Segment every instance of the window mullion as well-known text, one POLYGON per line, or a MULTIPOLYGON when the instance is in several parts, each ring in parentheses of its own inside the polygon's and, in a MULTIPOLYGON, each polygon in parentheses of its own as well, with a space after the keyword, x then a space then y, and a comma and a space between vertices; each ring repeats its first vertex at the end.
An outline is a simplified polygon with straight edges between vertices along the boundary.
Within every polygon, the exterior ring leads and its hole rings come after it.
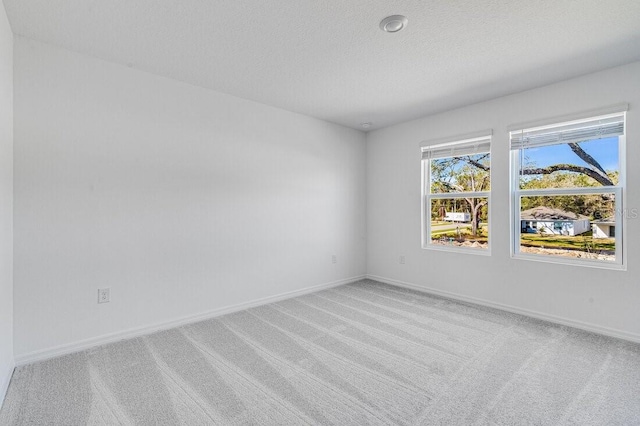
POLYGON ((551 195, 585 195, 596 194, 611 193, 620 188, 619 186, 601 186, 599 187, 588 187, 566 188, 533 189, 528 189, 524 190, 520 189, 516 189, 515 193, 521 196, 528 196, 551 195))
POLYGON ((490 195, 490 191, 482 191, 480 192, 466 192, 444 193, 438 193, 428 194, 430 199, 445 199, 456 198, 454 199, 463 198, 485 198, 490 195))

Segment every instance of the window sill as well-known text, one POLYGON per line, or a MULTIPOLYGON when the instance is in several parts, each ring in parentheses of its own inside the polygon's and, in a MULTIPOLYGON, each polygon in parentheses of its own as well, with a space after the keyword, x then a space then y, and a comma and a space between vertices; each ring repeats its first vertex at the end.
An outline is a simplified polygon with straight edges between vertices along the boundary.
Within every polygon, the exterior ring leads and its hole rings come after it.
POLYGON ((462 247, 441 245, 435 244, 427 244, 422 246, 422 249, 438 251, 449 252, 460 254, 468 254, 486 256, 491 256, 491 248, 483 249, 462 247))
POLYGON ((621 263, 604 261, 604 260, 575 259, 559 257, 554 257, 547 255, 512 253, 511 258, 518 260, 530 261, 546 263, 550 263, 573 266, 603 269, 621 271, 626 271, 627 269, 626 265, 621 263))

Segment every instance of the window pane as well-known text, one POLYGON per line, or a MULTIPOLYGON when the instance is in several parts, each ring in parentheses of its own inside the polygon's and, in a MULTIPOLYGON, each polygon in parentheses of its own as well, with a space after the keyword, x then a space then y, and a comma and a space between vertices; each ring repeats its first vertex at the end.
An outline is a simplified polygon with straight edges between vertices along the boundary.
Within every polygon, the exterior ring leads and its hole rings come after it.
POLYGON ((603 139, 590 140, 582 142, 551 145, 520 150, 521 159, 520 182, 520 189, 563 188, 606 186, 614 186, 618 184, 619 168, 618 137, 612 137, 603 139))
POLYGON ((430 161, 430 165, 431 193, 468 192, 490 191, 490 153, 483 153, 481 154, 469 155, 465 156, 434 159, 430 161))
POLYGON ((431 220, 431 244, 484 249, 488 249, 488 200, 485 196, 481 198, 460 198, 432 199, 430 204, 431 220))
POLYGON ((526 196, 521 197, 520 228, 520 252, 541 255, 609 261, 615 261, 615 240, 614 236, 615 222, 615 193, 603 194, 526 196))

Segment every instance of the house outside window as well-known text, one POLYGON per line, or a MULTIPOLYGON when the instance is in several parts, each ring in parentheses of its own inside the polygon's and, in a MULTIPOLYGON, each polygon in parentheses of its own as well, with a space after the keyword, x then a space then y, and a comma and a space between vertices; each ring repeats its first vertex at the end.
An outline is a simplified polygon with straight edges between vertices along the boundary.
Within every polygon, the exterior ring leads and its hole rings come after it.
POLYGON ((622 269, 624 265, 623 235, 625 178, 624 167, 626 106, 616 106, 615 111, 588 117, 512 129, 510 133, 511 154, 512 240, 512 255, 517 258, 622 269))
POLYGON ((426 142, 421 145, 422 155, 422 193, 423 197, 422 210, 422 248, 457 251, 481 254, 490 254, 490 221, 491 157, 490 153, 491 143, 491 130, 472 135, 436 141, 426 142))

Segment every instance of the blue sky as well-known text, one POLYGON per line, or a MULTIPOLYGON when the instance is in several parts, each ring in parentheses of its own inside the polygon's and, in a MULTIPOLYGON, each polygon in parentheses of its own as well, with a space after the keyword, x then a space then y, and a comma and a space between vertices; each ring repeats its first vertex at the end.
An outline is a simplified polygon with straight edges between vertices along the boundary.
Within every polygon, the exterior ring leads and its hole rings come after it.
MULTIPOLYGON (((529 162, 534 162, 537 167, 546 167, 550 165, 564 163, 582 165, 586 165, 569 147, 566 143, 538 148, 528 149, 524 152, 529 162)), ((607 171, 619 170, 618 165, 618 137, 581 142, 579 145, 585 151, 598 161, 603 167, 607 171)))

